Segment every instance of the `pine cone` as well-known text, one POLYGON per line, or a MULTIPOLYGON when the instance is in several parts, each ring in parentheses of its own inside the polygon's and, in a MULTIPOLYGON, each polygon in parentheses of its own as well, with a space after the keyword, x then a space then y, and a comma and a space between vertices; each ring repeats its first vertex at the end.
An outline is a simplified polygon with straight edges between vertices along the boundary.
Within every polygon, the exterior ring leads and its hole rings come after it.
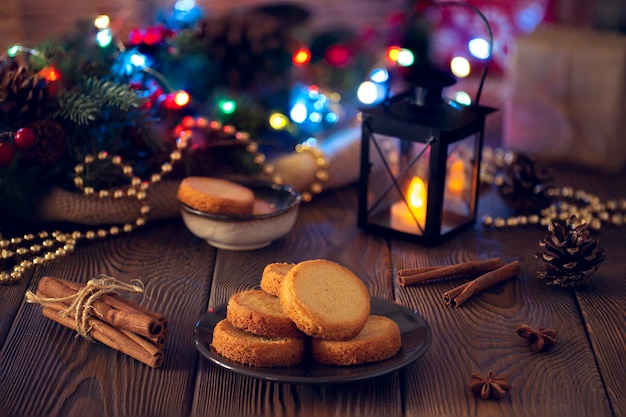
POLYGON ((205 19, 200 22, 198 36, 206 45, 206 53, 218 66, 220 85, 237 92, 246 91, 252 88, 256 89, 267 88, 268 83, 283 81, 286 74, 291 64, 291 42, 289 28, 281 24, 280 20, 267 13, 260 11, 249 11, 244 13, 233 13, 219 18, 205 19))
POLYGON ((11 122, 20 121, 27 121, 39 117, 42 113, 47 101, 46 80, 40 75, 29 70, 27 66, 14 60, 12 61, 5 61, 0 64, 0 114, 3 119, 11 122))
POLYGON ((549 280, 547 284, 565 287, 575 287, 587 283, 605 258, 605 250, 598 245, 598 241, 589 235, 588 224, 576 225, 576 216, 572 215, 564 222, 559 220, 553 222, 549 227, 549 231, 539 245, 545 251, 533 254, 543 266, 543 270, 538 271, 538 278, 549 280))
POLYGON ((546 171, 537 169, 533 160, 529 157, 522 154, 518 154, 513 162, 509 165, 505 171, 504 176, 500 177, 500 193, 508 204, 519 212, 533 212, 549 206, 549 198, 546 194, 546 190, 543 183, 551 179, 546 171))

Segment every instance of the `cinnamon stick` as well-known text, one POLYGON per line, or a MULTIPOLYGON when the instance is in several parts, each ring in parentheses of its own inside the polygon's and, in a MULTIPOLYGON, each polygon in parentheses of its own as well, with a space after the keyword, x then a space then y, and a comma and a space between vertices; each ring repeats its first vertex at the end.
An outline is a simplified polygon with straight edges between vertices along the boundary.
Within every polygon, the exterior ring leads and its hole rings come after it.
POLYGON ((398 271, 398 283, 403 286, 413 285, 430 280, 454 276, 483 274, 501 267, 504 265, 501 259, 498 257, 485 260, 474 261, 470 261, 451 265, 434 267, 430 266, 410 269, 406 269, 398 271))
MULTIPOLYGON (((130 301, 111 294, 105 294, 93 302, 93 315, 115 327, 133 332, 151 339, 158 345, 164 346, 166 341, 167 319, 163 316, 150 311, 130 301)), ((38 289, 45 297, 56 298, 64 298, 74 295, 82 288, 81 284, 59 278, 45 276, 39 282, 38 289)))
POLYGON ((466 282, 466 283, 460 285, 450 290, 443 293, 443 300, 446 305, 447 305, 451 304, 456 297, 461 293, 470 282, 466 282))
MULTIPOLYGON (((89 335, 94 339, 139 361, 153 368, 161 366, 164 360, 164 355, 163 351, 155 346, 136 335, 130 332, 120 330, 104 322, 93 317, 87 318, 87 324, 91 328, 89 335)), ((52 303, 43 308, 42 313, 44 316, 68 328, 75 329, 76 325, 75 317, 71 315, 65 316, 61 315, 56 308, 62 308, 63 303, 52 303)))
POLYGON ((458 307, 460 305, 476 293, 516 276, 520 273, 521 269, 520 262, 516 260, 492 271, 486 273, 473 280, 459 286, 445 293, 444 294, 444 302, 458 307))

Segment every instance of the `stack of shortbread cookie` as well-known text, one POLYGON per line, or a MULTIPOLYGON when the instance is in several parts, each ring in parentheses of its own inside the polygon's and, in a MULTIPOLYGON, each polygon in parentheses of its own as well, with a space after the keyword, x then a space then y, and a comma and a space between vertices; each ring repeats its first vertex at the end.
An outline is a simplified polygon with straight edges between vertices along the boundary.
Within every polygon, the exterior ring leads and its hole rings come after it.
POLYGON ((305 358, 309 341, 311 356, 316 362, 333 365, 356 365, 384 360, 396 354, 401 348, 401 334, 396 322, 386 317, 370 314, 370 295, 368 289, 358 277, 347 268, 328 260, 316 259, 293 264, 283 263, 273 263, 265 266, 260 283, 261 290, 254 289, 237 292, 228 301, 226 318, 215 326, 211 346, 221 355, 231 360, 253 366, 268 367, 296 365, 305 358))

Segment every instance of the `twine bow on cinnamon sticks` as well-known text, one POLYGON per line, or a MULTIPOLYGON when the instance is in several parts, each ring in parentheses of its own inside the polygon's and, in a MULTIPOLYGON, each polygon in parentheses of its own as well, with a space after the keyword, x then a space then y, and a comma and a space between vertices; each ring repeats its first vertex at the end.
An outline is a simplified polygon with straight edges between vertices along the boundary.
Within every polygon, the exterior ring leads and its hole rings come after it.
POLYGON ((398 273, 398 281, 400 285, 405 286, 415 285, 421 283, 431 280, 457 276, 479 275, 477 278, 460 285, 448 291, 443 294, 443 300, 445 304, 457 307, 466 301, 473 295, 498 283, 502 282, 518 275, 521 270, 520 264, 517 260, 506 264, 499 258, 493 258, 480 261, 471 261, 445 266, 432 266, 399 270, 398 273))
POLYGON ((89 281, 84 285, 55 277, 41 277, 36 293, 29 291, 25 294, 27 302, 43 305, 42 315, 76 331, 80 335, 89 341, 94 339, 110 347, 136 359, 153 368, 161 366, 164 360, 164 348, 167 342, 168 322, 166 317, 151 311, 119 296, 119 292, 143 293, 143 286, 130 284, 119 281, 112 277, 103 275, 89 281))

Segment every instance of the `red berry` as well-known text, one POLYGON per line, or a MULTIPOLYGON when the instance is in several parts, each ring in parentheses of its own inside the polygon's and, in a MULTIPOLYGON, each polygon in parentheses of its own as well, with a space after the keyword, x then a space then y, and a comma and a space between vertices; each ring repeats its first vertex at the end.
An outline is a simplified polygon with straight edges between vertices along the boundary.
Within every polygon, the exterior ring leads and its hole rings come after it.
POLYGON ((14 155, 14 151, 13 147, 10 143, 4 142, 0 142, 0 166, 8 166, 13 160, 14 155))
POLYGON ((35 142, 35 134, 33 130, 28 128, 21 128, 16 132, 14 141, 16 145, 20 148, 27 148, 32 146, 35 142))

